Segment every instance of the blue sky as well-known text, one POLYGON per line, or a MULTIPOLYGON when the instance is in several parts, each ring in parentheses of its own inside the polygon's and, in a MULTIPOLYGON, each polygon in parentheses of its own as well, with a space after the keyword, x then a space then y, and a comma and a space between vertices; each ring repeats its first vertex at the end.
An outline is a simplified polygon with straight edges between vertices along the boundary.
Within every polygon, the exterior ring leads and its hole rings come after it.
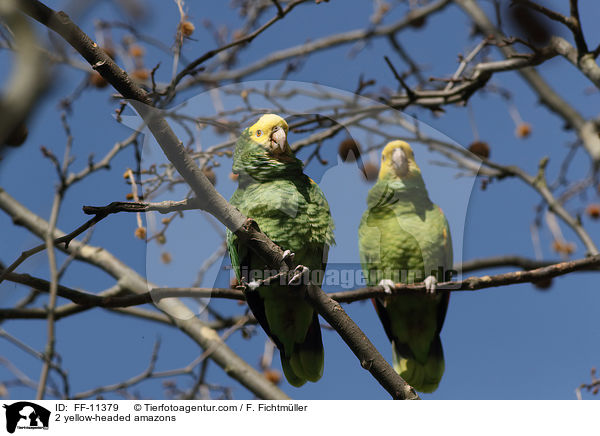
MULTIPOLYGON (((597 273, 582 273, 555 279, 549 291, 541 292, 529 284, 453 294, 442 334, 447 370, 438 390, 424 399, 575 399, 574 388, 589 380, 590 367, 600 364, 597 273)), ((478 181, 453 178, 449 170, 430 163, 440 158, 415 145, 415 151, 431 196, 447 212, 454 237, 456 261, 507 254, 535 257, 530 231, 539 199, 535 191, 516 180, 495 181, 483 192, 478 181)), ((157 370, 184 367, 201 352, 195 343, 176 330, 97 309, 59 321, 56 347, 70 373, 73 393, 125 379, 144 371, 157 336, 163 340, 157 370)), ((511 91, 522 118, 534 128, 528 139, 517 139, 506 101, 495 94, 476 95, 469 103, 481 138, 490 144, 492 160, 505 164, 516 164, 533 174, 541 157, 549 155, 548 178, 553 181, 575 135, 563 130, 562 121, 545 109, 516 73, 501 73, 493 78, 495 84, 511 91)), ((188 213, 168 237, 167 247, 148 246, 132 236, 136 225, 134 215, 113 215, 96 227, 91 244, 104 246, 139 272, 162 285, 183 285, 194 279, 198 267, 220 240, 199 212, 188 213), (175 261, 167 267, 156 261, 162 249, 168 249, 175 261)), ((0 186, 34 212, 48 218, 56 180, 54 170, 38 149, 42 144, 61 156, 65 140, 56 103, 85 80, 85 73, 61 66, 54 70, 55 86, 31 118, 29 139, 24 147, 8 155, 0 166, 0 186)), ((239 59, 239 67, 254 62, 271 52, 337 32, 365 27, 372 10, 371 1, 334 1, 302 6, 255 40, 239 59)), ((406 68, 385 40, 372 40, 364 50, 349 58, 350 45, 313 54, 289 79, 309 83, 316 82, 348 93, 355 90, 360 73, 376 80, 375 89, 398 86, 382 57, 388 55, 400 71, 406 68)), ((363 182, 353 164, 336 164, 337 139, 325 143, 323 156, 333 165, 324 172, 312 164, 306 170, 321 182, 336 221, 337 246, 332 251, 332 263, 337 255, 344 262, 357 262, 356 231, 370 185, 363 182)), ((455 70, 457 55, 473 48, 480 40, 469 38, 468 18, 456 7, 452 6, 428 20, 425 29, 403 31, 397 38, 426 71, 425 76, 445 77, 455 70)), ((322 381, 296 389, 283 382, 281 386, 293 398, 386 399, 388 395, 370 376, 334 331, 324 331, 325 369, 322 381)), ((106 90, 85 89, 68 118, 74 134, 75 171, 85 166, 89 152, 99 157, 132 130, 115 122, 112 115, 117 105, 106 90)), ((132 148, 117 155, 109 171, 100 172, 68 191, 58 225, 67 232, 85 221, 81 205, 101 205, 124 199, 128 191, 121 174, 135 163, 132 148)), ((542 74, 567 101, 588 117, 597 115, 598 93, 587 93, 588 84, 574 68, 557 58, 543 67, 542 74)), ((196 25, 195 40, 186 42, 184 55, 191 59, 216 46, 210 34, 201 24, 205 17, 234 29, 241 23, 225 2, 189 2, 189 17, 196 25)), ((428 112, 410 108, 406 112, 446 137, 465 147, 474 140, 467 109, 447 106, 445 114, 437 118, 428 112)), ((156 0, 143 3, 152 13, 139 28, 170 45, 179 15, 174 3, 156 0)), ((391 360, 391 348, 369 301, 343 306, 385 356, 391 360)), ((12 227, 9 217, 1 213, 0 258, 6 264, 40 241, 23 230, 12 227)), ((64 276, 64 284, 96 293, 114 284, 108 276, 89 266, 77 264, 64 276)), ((6 321, 1 327, 37 349, 44 349, 46 321, 6 321)), ((252 365, 257 365, 266 338, 260 329, 249 341, 235 333, 227 343, 252 365)), ((0 341, 0 353, 36 380, 41 364, 5 341, 0 341)), ((119 11, 105 1, 77 20, 86 32, 94 36, 93 19, 122 20, 119 11)), ((583 23, 592 47, 600 38, 600 33, 592 25, 600 18, 598 10, 585 2, 581 4, 583 23)), ((232 385, 235 399, 253 397, 212 363, 207 373, 211 382, 232 385)), ((164 54, 148 47, 145 58, 149 68, 162 61, 157 78, 164 81, 170 77, 170 63, 164 54)), ((217 172, 217 189, 228 199, 235 187, 228 178, 231 161, 223 157, 217 172)), ((5 281, 0 286, 0 306, 9 307, 28 291, 5 281)), ((17 270, 46 278, 49 270, 44 255, 36 255, 17 270)), ((147 398, 162 398, 161 380, 145 382, 132 390, 147 398)), ((277 80, 284 65, 276 65, 247 78, 251 80, 277 80)), ((585 154, 579 151, 570 171, 573 178, 589 170, 585 154)), ((211 301, 221 312, 242 314, 245 308, 232 301, 211 301)), ((544 259, 557 259, 551 248, 552 237, 545 226, 541 233, 544 259)), ((569 212, 580 213, 588 202, 599 202, 596 193, 568 204, 569 212)), ((7 78, 11 56, 0 51, 0 78, 7 78)), ((577 244, 576 258, 584 256, 584 249, 569 229, 562 227, 566 239, 577 244)), ((597 241, 600 223, 583 218, 586 228, 597 241)), ((33 390, 12 389, 12 398, 32 398, 33 390)), ((194 101, 201 90, 183 94, 177 102, 194 101)), ((401 16, 404 8, 396 7, 385 20, 390 23, 401 16)), ((161 198, 181 199, 184 191, 175 191, 161 198)), ((0 380, 12 377, 0 366, 0 380)), ((180 387, 189 387, 191 380, 180 378, 180 387)), ((218 139, 208 134, 203 146, 218 139)), ((511 270, 477 271, 486 274, 511 270)), ((62 2, 47 2, 58 9, 62 2)), ((564 2, 553 2, 564 9, 564 2)))

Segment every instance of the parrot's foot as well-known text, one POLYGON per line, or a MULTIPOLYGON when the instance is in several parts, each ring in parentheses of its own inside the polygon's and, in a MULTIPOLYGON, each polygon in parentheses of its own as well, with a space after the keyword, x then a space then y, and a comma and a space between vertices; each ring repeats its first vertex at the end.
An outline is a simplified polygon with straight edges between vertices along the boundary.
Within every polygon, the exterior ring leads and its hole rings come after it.
POLYGON ((290 250, 286 250, 283 252, 282 259, 283 261, 287 261, 285 260, 289 259, 293 261, 295 254, 290 250))
POLYGON ((254 291, 262 284, 258 281, 256 281, 254 280, 248 283, 247 284, 247 289, 249 289, 250 291, 254 291))
POLYGON ((424 281, 425 286, 427 294, 434 294, 436 290, 438 281, 437 280, 434 276, 428 276, 424 281))
POLYGON ((378 286, 380 286, 384 288, 384 292, 387 294, 392 294, 392 289, 395 289, 395 284, 392 280, 388 279, 383 279, 379 282, 378 286))
POLYGON ((289 280, 288 285, 295 285, 300 284, 304 281, 303 278, 304 277, 308 274, 309 270, 308 268, 302 265, 298 265, 295 269, 293 273, 293 277, 289 280))

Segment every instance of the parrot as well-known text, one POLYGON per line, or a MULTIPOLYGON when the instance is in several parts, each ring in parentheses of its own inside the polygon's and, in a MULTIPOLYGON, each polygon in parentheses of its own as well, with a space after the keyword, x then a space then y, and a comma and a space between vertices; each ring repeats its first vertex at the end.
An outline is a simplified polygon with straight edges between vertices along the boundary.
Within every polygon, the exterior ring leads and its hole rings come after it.
MULTIPOLYGON (((323 280, 329 247, 335 243, 333 232, 334 226, 328 203, 319 186, 303 172, 303 164, 293 153, 287 141, 288 125, 282 117, 274 114, 265 114, 254 124, 243 131, 235 145, 232 172, 238 175, 238 187, 230 199, 230 203, 256 222, 261 230, 274 242, 285 250, 284 257, 290 256, 302 269, 311 271, 311 282, 320 286, 323 280)), ((233 268, 239 283, 247 283, 244 293, 249 307, 259 323, 280 351, 281 363, 285 377, 292 386, 299 387, 308 381, 315 382, 322 377, 324 365, 324 352, 317 312, 312 308, 292 281, 261 284, 252 273, 268 271, 267 265, 232 233, 227 230, 227 246, 233 268)))
POLYGON ((386 295, 372 300, 377 314, 392 345, 393 366, 402 378, 419 392, 430 393, 437 389, 445 369, 444 357, 440 334, 449 304, 449 292, 436 292, 437 282, 449 280, 453 263, 453 251, 449 225, 442 210, 431 201, 411 147, 404 141, 396 140, 388 143, 383 149, 377 182, 370 190, 367 197, 367 208, 359 224, 358 237, 361 265, 369 286, 381 285, 390 294, 395 283, 406 283, 425 282, 426 292, 417 294, 386 295))

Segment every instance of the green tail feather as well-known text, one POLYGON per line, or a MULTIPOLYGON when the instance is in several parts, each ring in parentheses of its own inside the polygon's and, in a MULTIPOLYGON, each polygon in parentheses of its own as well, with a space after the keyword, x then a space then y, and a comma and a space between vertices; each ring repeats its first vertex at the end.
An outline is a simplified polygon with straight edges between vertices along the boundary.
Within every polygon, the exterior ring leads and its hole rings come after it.
POLYGON ((324 355, 323 350, 302 349, 298 349, 291 355, 290 362, 291 367, 297 375, 307 381, 316 382, 322 377, 324 365, 324 355))
POLYGON ((283 352, 280 352, 281 363, 284 374, 287 380, 292 386, 296 387, 300 387, 305 384, 307 380, 296 375, 296 372, 292 368, 291 364, 290 359, 286 358, 283 352))
POLYGON ((324 353, 322 347, 321 350, 301 350, 299 354, 300 354, 300 360, 303 366, 304 370, 304 374, 308 380, 312 382, 316 382, 322 377, 324 368, 324 353))
POLYGON ((322 349, 320 353, 318 351, 305 349, 303 350, 296 350, 289 359, 280 351, 281 362, 284 374, 289 383, 295 387, 299 387, 306 383, 306 381, 316 382, 322 377, 324 364, 324 354, 322 349))
POLYGON ((445 365, 442 346, 439 335, 434 341, 430 349, 426 362, 420 362, 413 358, 409 359, 402 357, 397 351, 395 346, 392 347, 393 355, 393 364, 394 368, 404 380, 416 390, 425 393, 432 393, 437 389, 443 375, 445 369, 445 365))
POLYGON ((307 381, 316 382, 322 377, 324 368, 324 352, 320 328, 317 314, 314 312, 312 321, 303 342, 294 344, 294 348, 290 356, 286 357, 282 351, 280 354, 284 373, 289 382, 294 386, 298 387, 302 385, 307 381))

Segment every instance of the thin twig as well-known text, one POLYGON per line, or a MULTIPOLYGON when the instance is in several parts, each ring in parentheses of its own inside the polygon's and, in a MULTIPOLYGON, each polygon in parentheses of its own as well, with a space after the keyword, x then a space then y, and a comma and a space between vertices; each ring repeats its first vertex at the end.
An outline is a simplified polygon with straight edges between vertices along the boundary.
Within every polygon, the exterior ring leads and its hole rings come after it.
POLYGON ((174 95, 175 88, 183 78, 195 71, 201 65, 209 59, 226 50, 233 47, 251 42, 255 38, 281 19, 298 5, 308 0, 295 0, 288 3, 284 9, 278 8, 278 13, 272 18, 253 32, 243 37, 222 46, 216 49, 210 50, 195 60, 191 62, 176 75, 165 92, 166 96, 167 94, 166 102, 170 101, 174 95))
POLYGON ((54 247, 54 239, 53 237, 64 192, 62 185, 57 190, 53 204, 48 228, 45 239, 45 243, 48 256, 48 260, 50 272, 50 279, 49 298, 47 318, 47 341, 44 353, 44 363, 43 363, 36 397, 37 401, 43 399, 45 394, 48 375, 55 352, 55 311, 57 298, 58 280, 58 272, 54 247))

